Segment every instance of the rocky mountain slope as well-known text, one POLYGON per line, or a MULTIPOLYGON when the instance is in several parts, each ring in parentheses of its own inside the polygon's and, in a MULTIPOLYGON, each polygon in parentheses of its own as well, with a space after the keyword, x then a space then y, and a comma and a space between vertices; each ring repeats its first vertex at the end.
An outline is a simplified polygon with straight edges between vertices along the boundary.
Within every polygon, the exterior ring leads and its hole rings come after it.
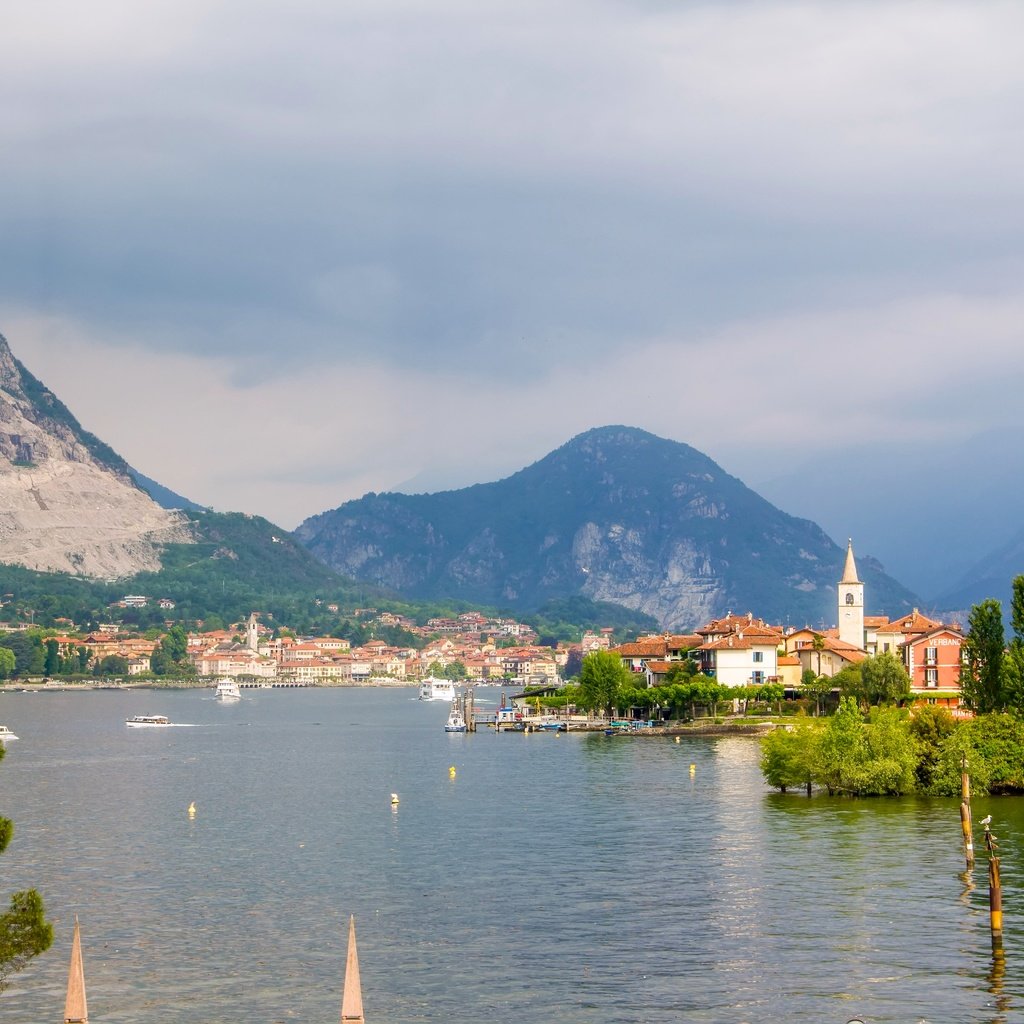
POLYGON ((132 481, 126 463, 101 441, 83 429, 65 405, 19 363, 0 334, 0 561, 43 571, 58 571, 98 578, 119 578, 159 569, 161 544, 192 542, 192 531, 185 517, 162 508, 132 481))
MULTIPOLYGON (((697 450, 629 427, 604 427, 584 433, 533 465, 501 481, 438 494, 371 494, 304 521, 295 534, 313 553, 339 572, 392 589, 411 599, 453 598, 527 611, 550 599, 578 594, 640 610, 657 618, 665 628, 686 629, 727 610, 751 611, 772 620, 801 624, 833 623, 836 617, 835 585, 841 576, 844 552, 814 523, 784 514, 697 450)), ((870 559, 857 556, 869 612, 899 614, 918 600, 870 559)))

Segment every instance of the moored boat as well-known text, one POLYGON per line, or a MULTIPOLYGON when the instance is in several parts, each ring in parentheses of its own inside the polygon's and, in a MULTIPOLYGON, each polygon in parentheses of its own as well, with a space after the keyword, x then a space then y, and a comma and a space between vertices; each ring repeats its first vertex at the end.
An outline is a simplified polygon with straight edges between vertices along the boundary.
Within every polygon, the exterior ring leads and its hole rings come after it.
POLYGON ((168 717, 161 715, 137 715, 126 720, 126 726, 134 728, 139 728, 168 727, 170 724, 168 717))
POLYGON ((453 702, 452 708, 445 726, 445 731, 452 733, 463 733, 467 731, 467 726, 460 707, 457 702, 453 702))
POLYGON ((13 733, 14 732, 4 725, 0 725, 0 744, 13 740, 17 740, 18 736, 13 733))

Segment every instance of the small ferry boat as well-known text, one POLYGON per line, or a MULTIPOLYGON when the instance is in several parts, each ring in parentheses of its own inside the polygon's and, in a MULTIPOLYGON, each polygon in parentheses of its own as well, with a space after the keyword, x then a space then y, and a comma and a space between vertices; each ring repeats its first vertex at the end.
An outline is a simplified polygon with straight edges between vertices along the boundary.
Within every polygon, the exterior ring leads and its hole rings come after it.
POLYGON ((14 732, 4 725, 0 725, 0 744, 13 740, 17 740, 18 736, 13 733, 14 732))
POLYGON ((467 726, 465 720, 457 702, 453 702, 452 708, 445 726, 445 731, 451 733, 462 733, 467 732, 467 726))
POLYGON ((455 687, 452 681, 433 677, 429 677, 422 682, 419 693, 419 699, 426 701, 453 701, 455 696, 455 687))
POLYGON ((138 715, 126 720, 126 726, 135 728, 168 727, 170 724, 168 717, 161 715, 138 715))
POLYGON ((233 702, 241 699, 241 694, 238 684, 233 680, 225 680, 217 683, 215 696, 218 700, 226 702, 233 702))

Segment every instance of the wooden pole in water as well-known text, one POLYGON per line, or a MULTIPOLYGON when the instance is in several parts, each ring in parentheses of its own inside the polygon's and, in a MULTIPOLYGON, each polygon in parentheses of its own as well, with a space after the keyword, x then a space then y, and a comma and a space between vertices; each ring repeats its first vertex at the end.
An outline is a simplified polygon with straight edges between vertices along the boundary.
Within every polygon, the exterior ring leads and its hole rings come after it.
POLYGON ((973 867, 975 859, 973 843, 973 833, 970 804, 970 781, 968 772, 966 754, 962 759, 962 801, 960 807, 961 822, 964 841, 966 864, 968 869, 973 867))
POLYGON ((990 924, 993 949, 998 950, 1002 945, 1002 915, 1001 884, 999 872, 999 859, 994 852, 999 848, 990 830, 989 818, 984 821, 986 848, 989 854, 989 878, 990 924))

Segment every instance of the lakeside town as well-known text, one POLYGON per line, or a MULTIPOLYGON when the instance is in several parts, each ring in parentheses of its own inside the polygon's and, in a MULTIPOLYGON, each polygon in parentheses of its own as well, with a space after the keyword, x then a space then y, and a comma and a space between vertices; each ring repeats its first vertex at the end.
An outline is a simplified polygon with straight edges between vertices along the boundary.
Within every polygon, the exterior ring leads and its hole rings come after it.
MULTIPOLYGON (((193 678, 213 681, 228 677, 247 683, 296 686, 413 685, 430 675, 444 675, 467 685, 505 682, 526 687, 549 687, 577 674, 583 658, 597 650, 618 654, 641 688, 663 684, 681 662, 692 661, 700 673, 732 688, 780 684, 788 694, 798 695, 808 677, 829 679, 877 654, 893 654, 900 659, 909 677, 912 702, 939 706, 961 716, 960 671, 963 634, 959 624, 937 621, 917 609, 897 618, 865 614, 864 583, 859 579, 851 542, 837 590, 837 626, 825 629, 770 624, 750 612, 714 618, 688 634, 662 633, 615 645, 611 626, 584 634, 578 643, 539 644, 533 628, 516 620, 467 611, 450 618, 431 618, 422 626, 407 616, 371 608, 356 609, 354 615, 368 627, 398 627, 423 646, 397 646, 375 638, 356 645, 335 636, 298 636, 276 628, 257 612, 228 628, 187 632, 176 626, 181 647, 173 660, 193 678)), ((47 675, 68 664, 83 672, 111 674, 111 667, 139 684, 154 677, 155 662, 169 635, 132 635, 115 622, 81 635, 70 629, 45 637, 47 675)), ((125 608, 145 606, 148 597, 128 594, 119 605, 125 608)), ((0 628, 25 632, 29 626, 0 623, 0 628)))

